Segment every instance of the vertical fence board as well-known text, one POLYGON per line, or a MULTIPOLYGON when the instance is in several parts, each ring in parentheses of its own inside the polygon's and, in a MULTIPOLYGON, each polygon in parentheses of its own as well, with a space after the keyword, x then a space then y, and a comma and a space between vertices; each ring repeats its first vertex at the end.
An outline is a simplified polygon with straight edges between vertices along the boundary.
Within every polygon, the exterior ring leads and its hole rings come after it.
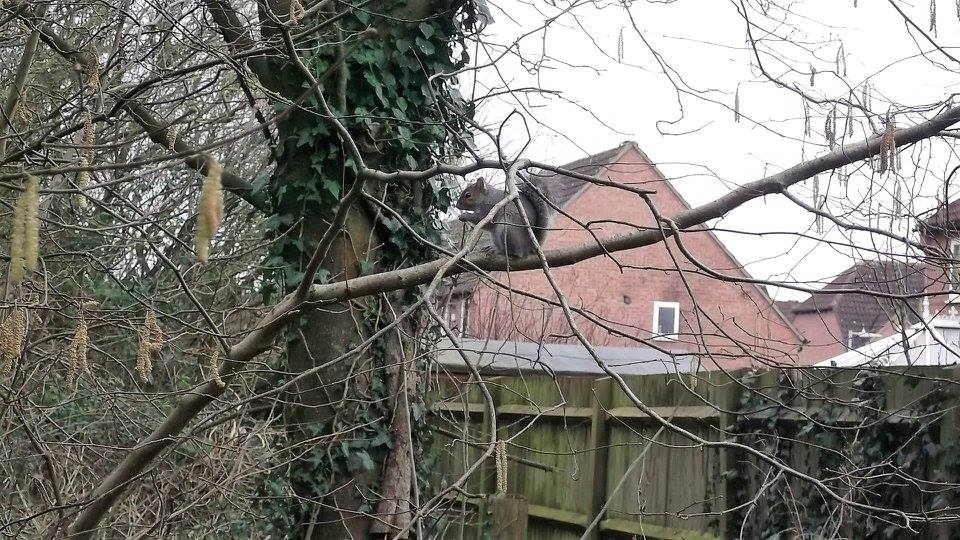
MULTIPOLYGON (((613 538, 640 532, 648 538, 730 537, 739 533, 740 523, 721 511, 743 503, 723 472, 737 469, 747 484, 746 497, 756 496, 770 466, 731 449, 701 448, 669 429, 651 441, 660 425, 639 412, 624 392, 609 378, 524 376, 488 379, 498 405, 498 437, 509 439, 508 454, 525 461, 508 461, 508 497, 523 499, 529 510, 526 538, 579 538, 587 524, 606 506, 604 518, 592 538, 613 538), (641 464, 629 470, 643 452, 641 464), (623 489, 614 490, 624 477, 623 489)), ((628 386, 641 401, 698 436, 710 441, 733 440, 732 428, 739 425, 768 438, 773 428, 782 436, 797 438, 785 458, 795 470, 823 479, 835 474, 828 450, 818 447, 819 436, 849 455, 860 432, 856 425, 869 411, 857 404, 872 396, 858 386, 858 370, 804 369, 760 374, 750 390, 731 379, 743 374, 702 373, 696 386, 688 388, 689 375, 656 375, 625 378, 628 386), (810 423, 806 418, 824 411, 836 416, 838 423, 828 430, 810 423), (758 403, 747 416, 737 413, 741 402, 752 396, 758 403)), ((436 394, 463 407, 442 410, 442 430, 435 438, 440 451, 433 476, 440 486, 458 476, 481 452, 457 439, 484 441, 486 426, 477 385, 458 380, 438 383, 436 394)), ((913 433, 923 423, 940 419, 918 416, 920 401, 941 385, 956 385, 960 370, 924 367, 904 370, 919 383, 908 383, 900 372, 884 376, 880 384, 886 396, 885 410, 899 420, 890 426, 891 432, 913 433)), ((816 489, 797 479, 783 479, 762 493, 749 513, 750 521, 770 513, 772 501, 785 497, 815 505, 825 501, 828 508, 836 502, 816 499, 816 489)), ((941 446, 954 448, 960 429, 960 416, 953 401, 938 406, 947 411, 936 430, 941 446)), ((465 486, 467 492, 491 495, 495 489, 494 463, 491 458, 465 486)), ((925 487, 935 486, 934 469, 943 470, 956 458, 955 452, 930 461, 929 473, 918 478, 925 487)), ((846 510, 839 533, 848 537, 857 532, 864 517, 846 510)), ((794 505, 785 518, 790 529, 807 526, 799 521, 812 509, 794 505)), ((957 528, 951 525, 927 526, 923 536, 947 539, 957 528)), ((469 537, 489 537, 490 531, 463 525, 469 537)), ((903 501, 907 511, 919 510, 921 498, 903 501)), ((459 538, 460 526, 451 524, 443 538, 459 538)), ((934 494, 926 494, 921 502, 928 506, 934 494)), ((763 533, 747 526, 747 536, 763 533)), ((480 502, 486 513, 492 499, 480 502)), ((812 529, 803 531, 808 535, 826 534, 812 529)))

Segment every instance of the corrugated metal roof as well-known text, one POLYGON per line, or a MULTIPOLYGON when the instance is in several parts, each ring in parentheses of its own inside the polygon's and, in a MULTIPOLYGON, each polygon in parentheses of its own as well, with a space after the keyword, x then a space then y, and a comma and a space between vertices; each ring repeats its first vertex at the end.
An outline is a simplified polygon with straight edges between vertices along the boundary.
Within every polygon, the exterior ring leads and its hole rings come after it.
MULTIPOLYGON (((461 339, 463 354, 484 373, 532 373, 562 375, 605 375, 603 371, 582 345, 469 339, 461 339)), ((695 355, 670 355, 649 347, 594 347, 598 355, 616 374, 624 375, 661 374, 694 371, 697 361, 695 355)), ((451 371, 464 372, 468 369, 460 354, 448 340, 440 344, 438 362, 451 371)))

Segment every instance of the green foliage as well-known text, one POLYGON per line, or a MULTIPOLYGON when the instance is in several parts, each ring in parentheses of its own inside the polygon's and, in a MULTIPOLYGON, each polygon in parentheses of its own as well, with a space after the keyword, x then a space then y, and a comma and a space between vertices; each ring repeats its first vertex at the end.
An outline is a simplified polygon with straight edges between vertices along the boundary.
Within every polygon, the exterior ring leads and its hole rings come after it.
MULTIPOLYGON (((836 388, 827 384, 828 392, 804 407, 793 384, 782 375, 775 386, 763 388, 756 373, 750 373, 741 380, 753 392, 744 392, 738 407, 742 413, 732 428, 736 441, 756 448, 794 468, 821 479, 831 490, 860 503, 912 512, 928 511, 957 506, 958 490, 953 487, 960 478, 960 467, 951 460, 942 461, 939 456, 956 454, 957 442, 941 443, 940 432, 943 412, 956 397, 944 384, 933 386, 910 408, 894 415, 889 412, 887 377, 872 370, 859 372, 851 385, 852 396, 842 398, 832 395, 836 388), (808 418, 798 417, 795 410, 810 411, 808 418), (903 415, 917 420, 903 420, 903 415)), ((734 496, 728 507, 757 499, 737 511, 729 521, 728 537, 776 539, 783 538, 815 538, 852 532, 854 538, 900 538, 905 529, 888 515, 853 514, 848 507, 838 516, 839 503, 815 485, 778 474, 777 470, 742 453, 735 453, 732 467, 723 473, 734 496), (838 532, 840 521, 845 529, 838 532)), ((909 383, 915 385, 918 378, 909 378, 909 383)))
MULTIPOLYGON (((455 71, 467 58, 454 59, 454 46, 464 40, 463 36, 450 34, 457 27, 442 17, 413 26, 392 23, 375 37, 353 44, 342 72, 346 77, 346 111, 334 110, 356 139, 369 139, 376 151, 364 158, 383 171, 426 168, 438 160, 462 152, 462 145, 451 134, 465 130, 462 119, 446 117, 441 111, 466 109, 454 87, 456 78, 439 77, 430 82, 429 75, 455 71)), ((330 125, 323 118, 315 95, 307 98, 308 113, 291 115, 281 124, 282 142, 275 153, 277 168, 270 186, 265 186, 277 212, 266 221, 269 235, 277 238, 266 267, 281 269, 268 292, 275 293, 295 287, 303 276, 290 261, 303 261, 311 249, 295 234, 283 234, 305 216, 330 215, 355 174, 357 167, 330 125)), ((449 207, 452 198, 447 187, 435 182, 395 183, 386 187, 383 201, 399 212, 412 230, 433 243, 439 243, 442 227, 441 216, 449 207)), ((413 239, 413 235, 389 216, 379 223, 386 231, 379 267, 386 269, 430 258, 430 248, 413 239)), ((336 63, 336 50, 329 47, 314 51, 306 60, 314 75, 319 78, 336 63)), ((358 9, 342 20, 345 32, 361 31, 370 23, 370 15, 358 9)), ((281 75, 284 85, 302 90, 310 86, 295 69, 284 69, 281 75)), ((322 89, 330 106, 337 109, 339 74, 329 77, 322 89)))
MULTIPOLYGON (((355 139, 367 142, 363 160, 380 170, 420 169, 463 151, 458 138, 450 136, 466 129, 460 113, 452 116, 440 111, 468 109, 454 88, 456 78, 429 76, 456 71, 468 58, 462 53, 464 38, 454 17, 440 17, 408 26, 389 20, 373 38, 351 43, 342 75, 346 76, 346 93, 338 95, 339 75, 330 76, 323 84, 324 97, 355 139)), ((337 203, 356 179, 357 166, 329 122, 324 119, 316 96, 312 95, 305 102, 305 110, 288 116, 279 126, 281 141, 274 154, 276 166, 271 180, 258 179, 257 188, 267 192, 275 213, 266 220, 267 236, 273 240, 263 270, 267 277, 263 293, 268 299, 296 287, 304 277, 303 268, 337 203)), ((305 435, 318 437, 341 432, 349 423, 349 434, 326 444, 286 451, 287 440, 274 440, 277 466, 258 481, 258 506, 267 523, 262 533, 281 538, 291 534, 315 506, 295 495, 327 493, 346 477, 367 473, 377 477, 394 441, 390 435, 386 367, 389 363, 388 346, 395 346, 395 342, 376 341, 367 353, 374 368, 368 372, 361 392, 366 406, 328 422, 311 425, 305 435)), ((430 247, 415 239, 417 235, 439 245, 442 228, 441 216, 451 205, 451 194, 441 182, 422 181, 365 186, 367 193, 377 197, 403 217, 404 222, 357 203, 357 208, 370 214, 381 246, 357 262, 359 274, 368 274, 426 261, 435 256, 430 247)), ((356 341, 381 329, 387 319, 382 298, 362 300, 361 327, 356 341)), ((303 59, 314 75, 319 78, 336 64, 337 50, 330 46, 307 52, 303 59)), ((412 414, 417 466, 429 466, 417 444, 428 436, 423 426, 425 405, 413 402, 412 414)), ((363 10, 355 10, 340 20, 345 34, 353 34, 381 21, 363 10)), ((283 86, 302 93, 310 84, 294 69, 287 65, 279 74, 283 86)), ((402 309, 416 298, 416 289, 392 299, 394 309, 402 309)), ((331 269, 321 269, 314 282, 331 279, 331 269)), ((288 347, 296 344, 300 334, 294 329, 287 336, 288 347)), ((426 475, 420 470, 421 490, 426 487, 426 475)))

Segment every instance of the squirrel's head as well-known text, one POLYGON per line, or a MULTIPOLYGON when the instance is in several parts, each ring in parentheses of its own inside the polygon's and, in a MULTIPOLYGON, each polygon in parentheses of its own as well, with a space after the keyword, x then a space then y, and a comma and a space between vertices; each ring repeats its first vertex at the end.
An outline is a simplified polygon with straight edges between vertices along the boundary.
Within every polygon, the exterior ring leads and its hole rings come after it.
POLYGON ((461 210, 470 210, 476 207, 484 201, 487 191, 487 187, 483 179, 481 178, 474 183, 466 187, 459 197, 455 207, 461 210))

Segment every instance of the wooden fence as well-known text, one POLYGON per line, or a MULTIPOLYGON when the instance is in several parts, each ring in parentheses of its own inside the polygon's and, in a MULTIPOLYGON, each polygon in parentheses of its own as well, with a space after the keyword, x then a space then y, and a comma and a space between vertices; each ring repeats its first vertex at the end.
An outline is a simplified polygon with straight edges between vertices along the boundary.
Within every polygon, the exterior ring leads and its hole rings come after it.
MULTIPOLYGON (((559 539, 580 538, 597 517, 588 538, 650 538, 673 539, 772 537, 771 527, 810 528, 815 516, 834 516, 835 535, 848 537, 868 521, 865 515, 845 510, 840 514, 828 514, 842 507, 808 482, 788 476, 741 451, 700 444, 663 426, 637 409, 611 379, 521 375, 485 379, 496 403, 498 438, 507 440, 506 494, 497 495, 496 460, 486 459, 460 490, 451 493, 430 537, 559 539), (807 502, 778 517, 790 500, 807 502)), ((762 445, 799 472, 825 480, 827 486, 853 497, 858 491, 846 487, 831 468, 852 472, 855 454, 874 451, 863 442, 882 437, 879 449, 924 447, 917 430, 944 448, 955 448, 957 416, 952 407, 956 371, 943 368, 912 368, 866 380, 855 370, 802 369, 789 372, 772 371, 744 381, 744 373, 701 375, 694 381, 689 374, 630 377, 626 381, 638 397, 663 417, 707 441, 736 441, 749 445, 762 445), (936 415, 920 409, 933 398, 939 401, 936 415)), ((436 390, 432 489, 446 487, 477 460, 489 438, 485 408, 477 384, 448 378, 436 390)), ((952 469, 943 454, 922 464, 928 480, 938 475, 939 494, 958 495, 952 485, 943 489, 943 471, 952 469)), ((922 485, 900 502, 909 511, 931 508, 922 485)), ((950 526, 912 523, 926 537, 950 538, 950 526)), ((872 531, 894 518, 873 516, 872 531)), ((798 539, 800 533, 780 536, 798 539)))

